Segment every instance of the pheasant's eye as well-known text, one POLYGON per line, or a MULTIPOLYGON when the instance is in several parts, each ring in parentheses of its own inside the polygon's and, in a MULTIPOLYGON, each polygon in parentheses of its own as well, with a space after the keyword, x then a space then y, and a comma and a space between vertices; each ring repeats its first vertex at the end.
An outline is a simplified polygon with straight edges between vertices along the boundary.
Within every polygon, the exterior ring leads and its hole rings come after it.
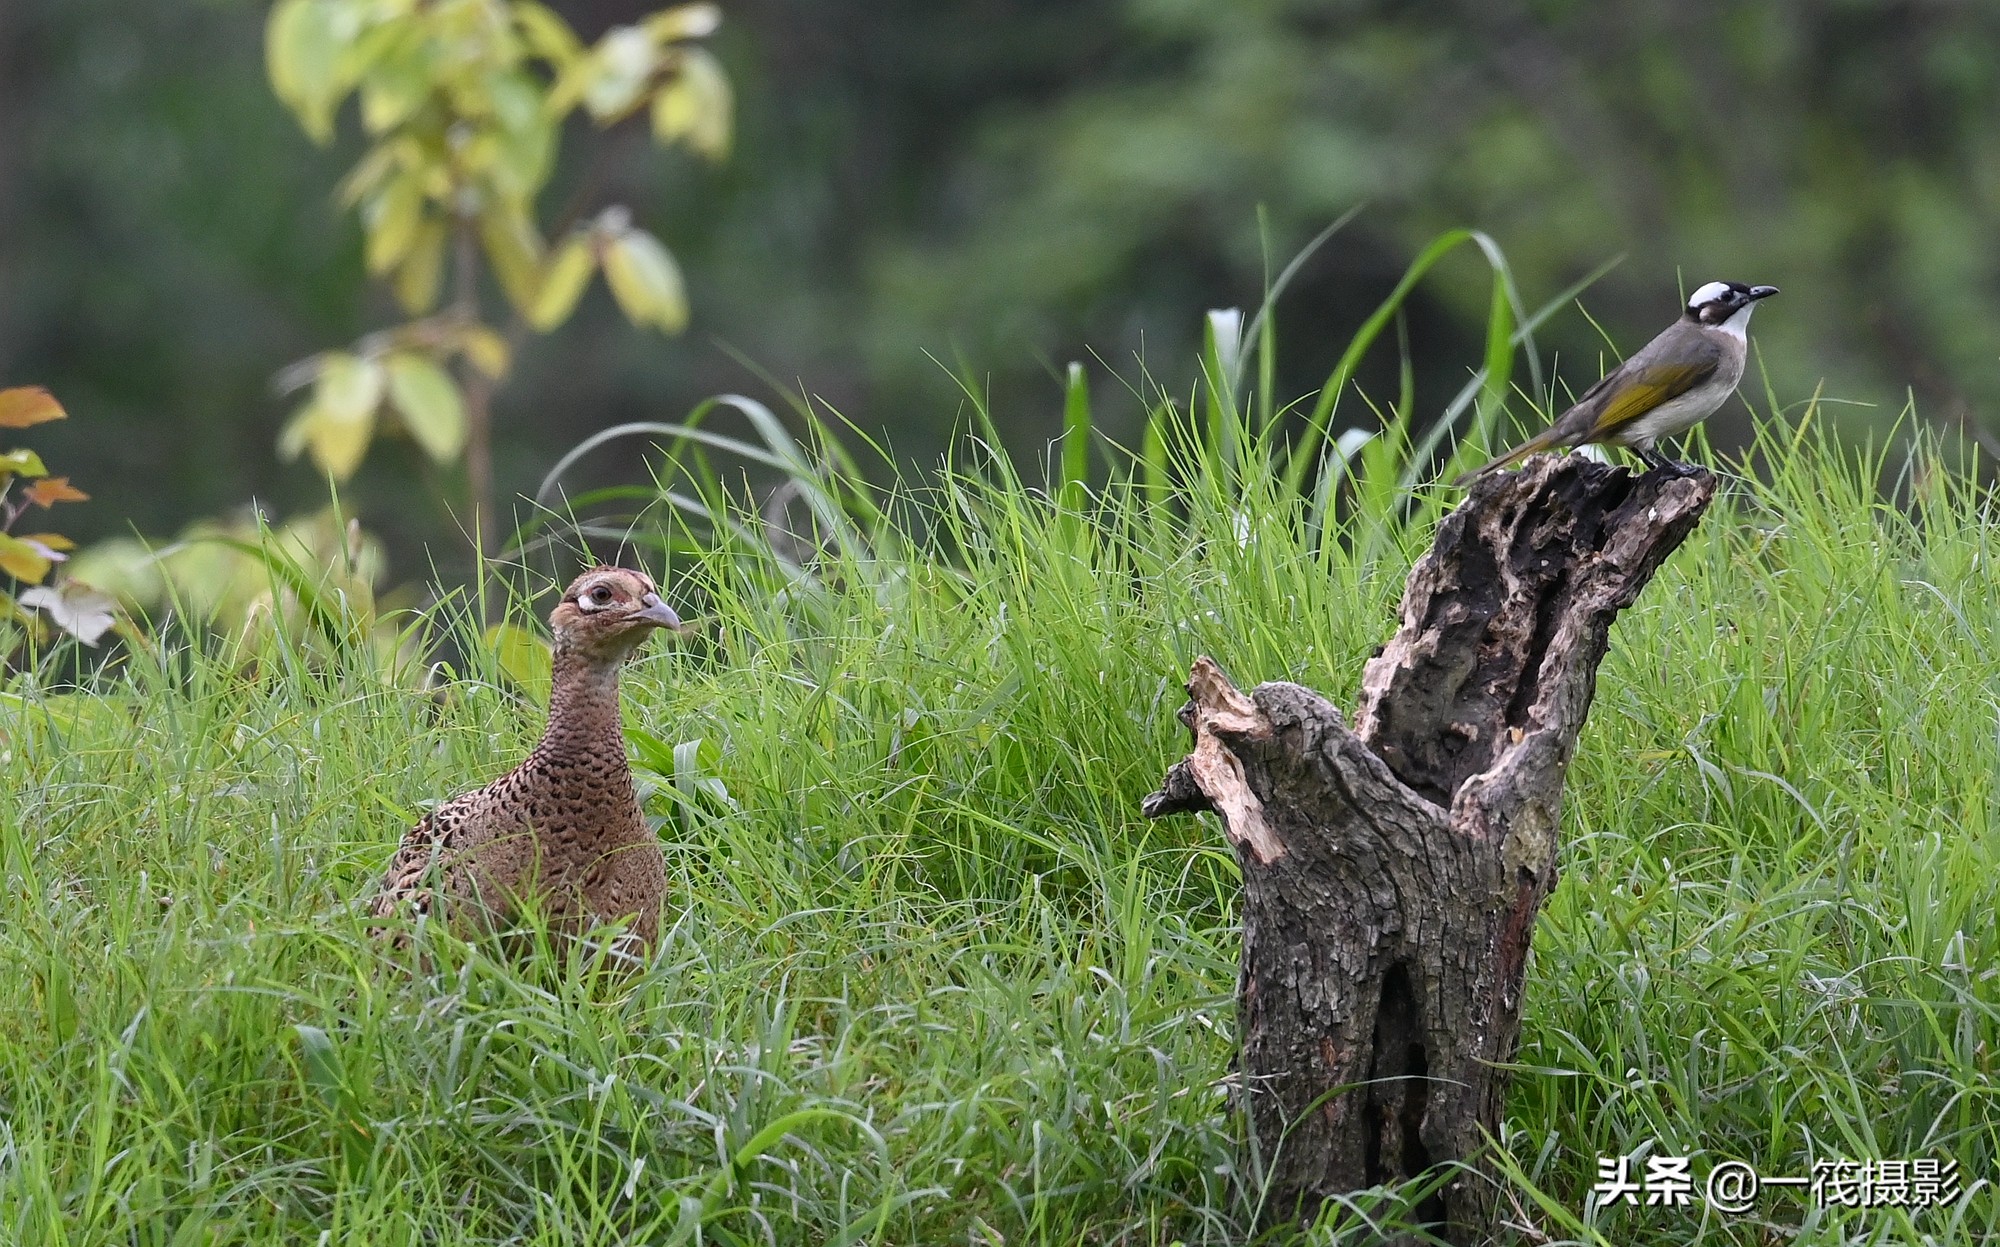
POLYGON ((589 595, 592 602, 597 605, 602 606, 610 603, 613 595, 608 587, 600 585, 590 591, 589 595))

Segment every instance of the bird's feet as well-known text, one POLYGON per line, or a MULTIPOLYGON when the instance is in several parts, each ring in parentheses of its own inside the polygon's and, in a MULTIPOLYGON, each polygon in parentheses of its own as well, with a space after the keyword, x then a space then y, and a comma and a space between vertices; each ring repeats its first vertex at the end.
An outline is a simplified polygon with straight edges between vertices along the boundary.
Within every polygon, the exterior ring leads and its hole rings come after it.
POLYGON ((1698 466, 1690 463, 1673 460, 1657 452, 1632 447, 1633 452, 1642 462, 1649 471, 1663 472, 1679 479, 1685 479, 1696 475, 1704 471, 1698 466))

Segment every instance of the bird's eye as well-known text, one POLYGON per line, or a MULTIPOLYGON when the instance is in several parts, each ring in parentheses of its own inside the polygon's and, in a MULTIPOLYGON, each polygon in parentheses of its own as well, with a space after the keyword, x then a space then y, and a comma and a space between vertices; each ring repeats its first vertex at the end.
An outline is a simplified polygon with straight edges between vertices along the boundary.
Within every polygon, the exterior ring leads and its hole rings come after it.
POLYGON ((608 587, 600 585, 592 590, 589 595, 592 602, 600 606, 607 604, 611 601, 612 595, 608 587))

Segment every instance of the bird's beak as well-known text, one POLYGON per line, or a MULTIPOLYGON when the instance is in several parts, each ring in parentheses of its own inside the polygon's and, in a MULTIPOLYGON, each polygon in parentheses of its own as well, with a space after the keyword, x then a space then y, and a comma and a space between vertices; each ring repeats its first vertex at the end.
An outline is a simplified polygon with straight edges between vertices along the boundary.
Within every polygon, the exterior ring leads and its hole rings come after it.
POLYGON ((1752 287, 1748 294, 1749 300, 1754 301, 1764 299, 1779 293, 1779 287, 1765 285, 1752 287))
POLYGON ((678 632, 683 629, 683 622, 673 609, 666 604, 657 593, 646 593, 641 600, 641 608, 631 616, 632 620, 678 632))

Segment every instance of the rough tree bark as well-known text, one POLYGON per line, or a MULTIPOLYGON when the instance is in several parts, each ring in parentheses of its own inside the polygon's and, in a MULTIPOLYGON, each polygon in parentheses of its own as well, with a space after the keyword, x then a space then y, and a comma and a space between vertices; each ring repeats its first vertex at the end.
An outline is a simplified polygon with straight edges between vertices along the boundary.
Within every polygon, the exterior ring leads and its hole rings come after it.
POLYGON ((1534 917, 1557 878, 1557 829, 1564 776, 1591 702, 1611 623, 1693 528, 1715 492, 1714 476, 1657 471, 1641 476, 1572 456, 1546 456, 1476 483, 1408 577, 1399 632, 1366 667, 1352 731, 1322 696, 1292 683, 1265 683, 1245 697, 1207 657, 1196 659, 1181 716, 1194 735, 1193 749, 1144 805, 1148 817, 1202 809, 1218 812, 1242 865, 1244 930, 1239 996, 1243 1090, 1268 1182, 1267 1216, 1312 1218, 1327 1198, 1466 1162, 1416 1212, 1453 1243, 1484 1243, 1496 1226, 1496 1186, 1478 1175, 1483 1142, 1501 1128, 1509 1061, 1517 1048, 1522 987, 1534 917))

